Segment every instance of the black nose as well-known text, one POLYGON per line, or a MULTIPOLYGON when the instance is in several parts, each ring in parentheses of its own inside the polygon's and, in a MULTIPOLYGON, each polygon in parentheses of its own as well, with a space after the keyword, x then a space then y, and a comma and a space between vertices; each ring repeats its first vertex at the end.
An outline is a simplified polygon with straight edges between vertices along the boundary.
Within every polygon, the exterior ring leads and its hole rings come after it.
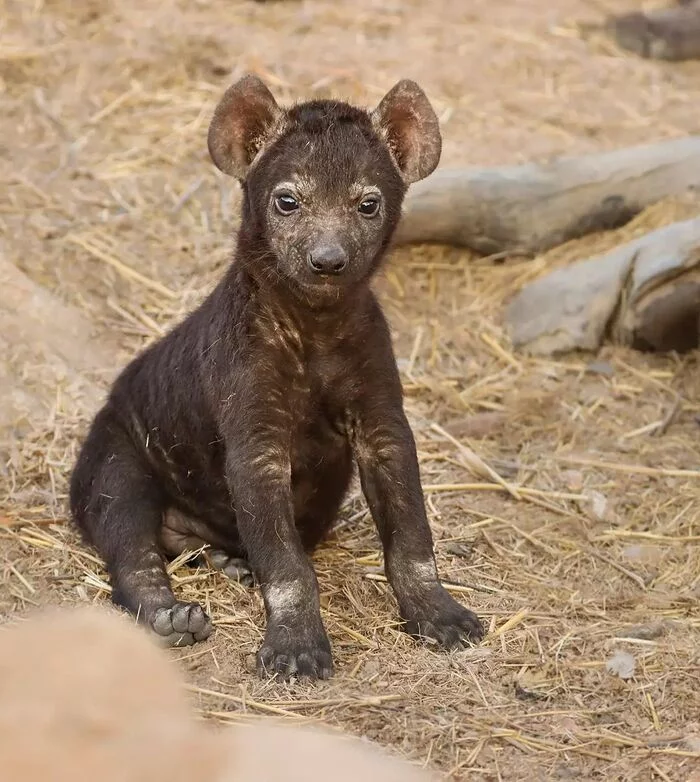
POLYGON ((309 254, 308 259, 308 263, 312 271, 317 274, 334 275, 340 274, 345 268, 348 262, 348 257, 347 253, 340 245, 334 244, 329 244, 316 247, 309 254))

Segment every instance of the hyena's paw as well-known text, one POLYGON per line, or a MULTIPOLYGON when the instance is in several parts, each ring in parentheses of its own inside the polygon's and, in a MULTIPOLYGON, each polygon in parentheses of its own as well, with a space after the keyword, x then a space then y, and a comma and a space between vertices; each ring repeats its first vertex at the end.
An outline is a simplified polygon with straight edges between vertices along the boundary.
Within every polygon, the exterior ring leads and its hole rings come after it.
POLYGON ((425 595, 419 595, 413 600, 406 600, 401 608, 402 617, 404 621, 403 629, 412 636, 420 640, 432 642, 445 649, 452 649, 479 642, 484 637, 484 627, 475 613, 460 604, 441 586, 438 586, 425 595))
POLYGON ((156 609, 150 624, 152 629, 160 639, 164 645, 174 647, 188 646, 208 638, 212 631, 212 624, 210 619, 198 603, 190 603, 176 602, 172 607, 156 609))
POLYGON ((221 571, 230 578, 246 587, 251 588, 255 586, 255 578, 251 568, 246 560, 242 558, 232 557, 225 552, 220 550, 211 550, 208 554, 208 558, 211 566, 221 571))
POLYGON ((331 678, 334 669, 329 641, 324 630, 320 628, 313 632, 306 627, 295 632, 294 628, 287 625, 279 625, 272 621, 268 625, 264 641, 257 655, 257 670, 261 678, 278 677, 285 680, 294 677, 311 679, 311 680, 331 678))

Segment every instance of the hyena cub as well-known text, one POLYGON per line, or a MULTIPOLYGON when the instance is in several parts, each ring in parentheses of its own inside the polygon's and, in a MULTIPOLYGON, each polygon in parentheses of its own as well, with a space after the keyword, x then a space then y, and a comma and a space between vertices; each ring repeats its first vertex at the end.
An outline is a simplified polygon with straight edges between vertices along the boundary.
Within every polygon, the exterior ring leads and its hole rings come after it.
POLYGON ((211 621, 198 604, 177 601, 166 574, 165 559, 204 545, 211 547, 210 562, 241 580, 260 583, 268 624, 258 656, 259 673, 328 678, 333 670, 330 645, 320 615, 317 579, 308 554, 332 526, 357 461, 363 491, 382 540, 387 576, 398 601, 404 628, 412 635, 432 639, 449 649, 484 632, 477 616, 454 600, 440 584, 422 493, 414 439, 403 410, 402 391, 386 321, 369 286, 397 226, 407 185, 432 173, 440 158, 441 140, 437 118, 420 86, 408 80, 398 82, 371 113, 341 102, 318 100, 282 109, 260 79, 248 75, 229 88, 216 109, 208 134, 209 152, 218 169, 242 181, 242 217, 234 260, 215 290, 182 324, 131 362, 116 380, 107 402, 93 422, 72 477, 70 500, 75 521, 106 562, 116 603, 127 608, 171 644, 190 644, 211 634, 211 621))

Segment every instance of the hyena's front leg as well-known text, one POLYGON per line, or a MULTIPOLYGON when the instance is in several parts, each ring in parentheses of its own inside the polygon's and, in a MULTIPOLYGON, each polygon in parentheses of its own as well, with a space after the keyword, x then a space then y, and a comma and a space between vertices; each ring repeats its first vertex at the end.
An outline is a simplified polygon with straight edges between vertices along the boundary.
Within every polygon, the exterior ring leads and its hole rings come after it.
POLYGON ((294 518, 288 439, 289 424, 282 412, 270 413, 270 402, 273 392, 261 393, 258 385, 252 390, 256 397, 245 406, 246 416, 237 418, 226 434, 228 480, 235 507, 238 529, 255 579, 260 585, 266 609, 267 625, 264 641, 258 653, 258 671, 263 676, 278 674, 284 677, 295 675, 313 678, 329 678, 333 671, 330 644, 320 616, 319 591, 315 572, 305 552, 294 518))
POLYGON ((444 588, 440 582, 434 557, 432 536, 425 511, 414 439, 400 403, 380 404, 381 396, 378 389, 371 406, 362 411, 356 422, 354 440, 362 487, 380 535, 384 549, 386 574, 396 596, 405 630, 415 637, 432 639, 447 648, 458 646, 464 641, 478 641, 483 635, 483 627, 476 614, 458 603, 444 588))

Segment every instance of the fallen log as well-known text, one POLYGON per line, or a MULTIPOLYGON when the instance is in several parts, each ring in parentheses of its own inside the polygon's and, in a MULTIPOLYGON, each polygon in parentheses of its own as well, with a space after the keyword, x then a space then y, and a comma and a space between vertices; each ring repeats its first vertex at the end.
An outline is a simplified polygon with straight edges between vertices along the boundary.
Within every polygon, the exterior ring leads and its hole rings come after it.
POLYGON ((550 273, 523 288, 513 299, 506 310, 506 318, 514 347, 532 354, 550 355, 575 349, 595 351, 607 337, 616 343, 643 350, 683 352, 698 347, 700 334, 700 217, 672 224, 651 232, 606 254, 585 260, 550 273))
POLYGON ((700 1, 690 0, 671 7, 654 9, 647 12, 637 11, 611 17, 606 24, 606 29, 621 48, 634 53, 643 58, 673 61, 700 59, 700 1))
POLYGON ((428 178, 413 185, 407 196, 404 214, 397 235, 396 244, 432 242, 466 247, 483 254, 518 252, 536 254, 569 240, 597 231, 620 227, 645 208, 666 198, 682 195, 690 188, 700 186, 700 135, 596 154, 556 159, 549 163, 493 168, 439 169, 428 178))
POLYGON ((102 392, 101 384, 93 379, 95 372, 109 368, 113 363, 113 354, 106 345, 98 345, 91 339, 93 327, 82 314, 35 283, 11 263, 0 257, 0 393, 2 400, 0 407, 0 435, 5 435, 10 431, 20 432, 30 423, 47 419, 60 391, 66 402, 81 409, 95 406, 102 392))

